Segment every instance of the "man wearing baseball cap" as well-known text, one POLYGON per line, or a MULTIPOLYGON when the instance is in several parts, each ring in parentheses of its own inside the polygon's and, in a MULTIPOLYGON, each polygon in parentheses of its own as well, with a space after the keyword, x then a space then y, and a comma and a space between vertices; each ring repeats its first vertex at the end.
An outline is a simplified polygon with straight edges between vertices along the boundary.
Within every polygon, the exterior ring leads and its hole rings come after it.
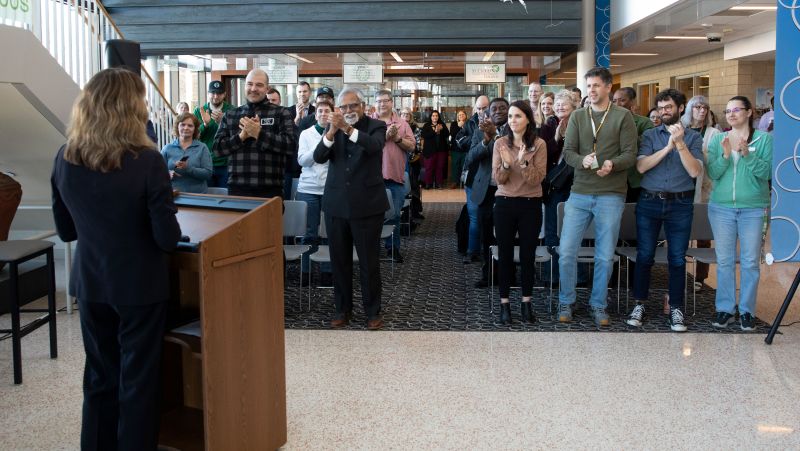
MULTIPOLYGON (((331 102, 335 102, 334 97, 334 92, 331 88, 327 86, 319 87, 316 92, 315 103, 323 99, 327 100, 331 102)), ((316 123, 316 118, 312 115, 304 117, 297 125, 298 129, 298 134, 302 132, 302 131, 311 127, 316 123)))
MULTIPOLYGON (((194 114, 200 122, 199 135, 199 140, 206 144, 209 150, 213 148, 214 138, 224 113, 230 109, 232 105, 224 101, 225 97, 225 89, 222 81, 214 80, 209 83, 208 90, 208 102, 194 110, 194 114)), ((228 174, 228 157, 217 157, 212 153, 213 174, 208 186, 215 187, 227 188, 228 174)))

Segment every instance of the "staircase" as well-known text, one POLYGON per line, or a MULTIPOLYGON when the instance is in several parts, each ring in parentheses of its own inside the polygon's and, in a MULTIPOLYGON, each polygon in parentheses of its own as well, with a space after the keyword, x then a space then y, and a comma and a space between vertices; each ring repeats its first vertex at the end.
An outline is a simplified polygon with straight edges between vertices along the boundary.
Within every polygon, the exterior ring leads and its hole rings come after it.
MULTIPOLYGON (((103 41, 125 38, 100 2, 93 0, 28 0, 30 10, 24 13, 19 12, 15 17, 0 19, 1 24, 26 30, 32 33, 80 89, 96 73, 103 68, 103 41)), ((153 78, 143 66, 141 70, 146 89, 146 97, 152 121, 154 123, 160 148, 172 139, 172 129, 175 113, 153 78)), ((26 64, 24 60, 11 60, 11 64, 26 64)))

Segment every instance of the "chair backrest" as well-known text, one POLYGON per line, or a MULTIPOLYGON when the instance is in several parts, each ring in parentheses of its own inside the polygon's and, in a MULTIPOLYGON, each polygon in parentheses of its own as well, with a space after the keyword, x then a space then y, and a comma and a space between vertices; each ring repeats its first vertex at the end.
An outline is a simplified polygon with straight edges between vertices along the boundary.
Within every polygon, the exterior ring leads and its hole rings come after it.
POLYGON ((690 240, 704 240, 709 241, 714 239, 708 216, 708 203, 695 203, 694 206, 693 219, 690 240))
POLYGON ((228 189, 226 188, 214 187, 208 187, 207 190, 206 194, 223 195, 228 195, 228 189))
POLYGON ((294 178, 292 179, 291 192, 291 199, 294 200, 296 199, 296 196, 298 188, 299 182, 299 178, 294 178))
POLYGON ((395 216, 394 205, 391 189, 386 189, 387 199, 388 199, 389 207, 386 211, 384 217, 385 220, 389 220, 394 218, 395 216))
POLYGON ((304 201, 294 201, 288 200, 283 202, 284 207, 283 218, 283 237, 296 237, 305 235, 307 222, 307 203, 304 201))

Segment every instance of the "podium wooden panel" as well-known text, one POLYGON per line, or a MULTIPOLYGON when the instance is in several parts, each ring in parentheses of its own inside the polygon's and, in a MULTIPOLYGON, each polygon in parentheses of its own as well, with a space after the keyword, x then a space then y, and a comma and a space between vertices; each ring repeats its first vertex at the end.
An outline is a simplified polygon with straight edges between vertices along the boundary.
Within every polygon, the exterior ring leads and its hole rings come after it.
POLYGON ((201 338, 168 332, 165 342, 163 381, 163 408, 160 443, 182 449, 228 450, 235 449, 269 450, 281 447, 287 440, 285 381, 282 226, 282 203, 280 198, 269 199, 239 198, 224 196, 182 195, 175 199, 179 207, 178 219, 182 230, 196 246, 198 252, 175 252, 172 261, 172 296, 169 321, 174 325, 199 316, 201 338), (195 200, 220 199, 224 206, 204 208, 180 206, 195 200), (249 211, 236 211, 236 200, 248 202, 253 209, 249 211))

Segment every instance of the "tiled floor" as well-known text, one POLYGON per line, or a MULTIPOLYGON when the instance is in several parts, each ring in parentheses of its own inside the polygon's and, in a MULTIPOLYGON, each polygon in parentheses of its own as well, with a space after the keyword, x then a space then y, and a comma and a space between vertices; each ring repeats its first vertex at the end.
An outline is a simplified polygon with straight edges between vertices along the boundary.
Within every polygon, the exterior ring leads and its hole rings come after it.
MULTIPOLYGON (((679 334, 430 332, 286 331, 287 402, 289 438, 284 450, 361 449, 800 449, 800 324, 783 329, 771 347, 764 344, 762 335, 679 334)), ((58 313, 59 359, 49 360, 45 328, 23 339, 23 386, 12 385, 10 340, 0 341, 0 450, 78 450, 83 357, 78 314, 58 313)), ((758 301, 773 306, 782 299, 764 296, 758 301)), ((0 317, 0 327, 6 327, 8 315, 0 317)))

